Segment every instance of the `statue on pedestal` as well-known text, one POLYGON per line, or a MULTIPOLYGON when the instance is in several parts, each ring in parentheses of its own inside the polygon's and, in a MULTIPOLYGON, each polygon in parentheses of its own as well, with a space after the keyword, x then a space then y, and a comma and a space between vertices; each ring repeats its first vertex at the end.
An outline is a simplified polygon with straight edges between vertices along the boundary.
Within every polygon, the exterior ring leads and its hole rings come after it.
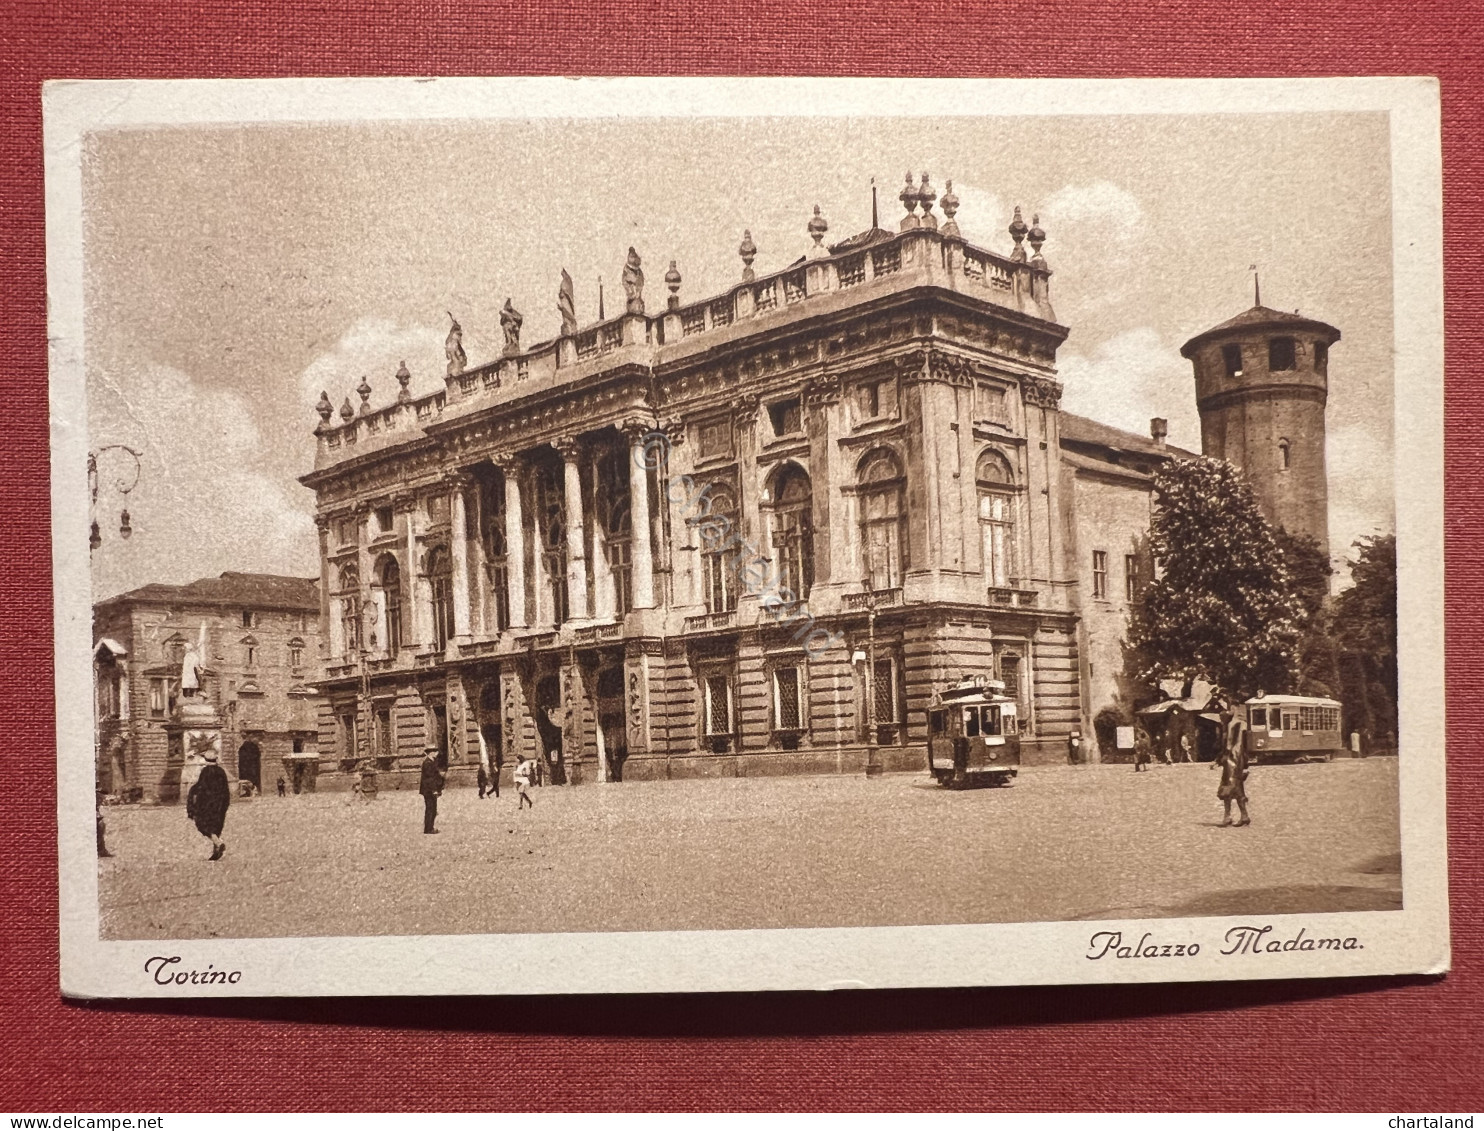
POLYGON ((467 363, 467 359, 462 344, 462 330, 460 325, 449 311, 452 324, 445 343, 445 351, 448 361, 447 372, 449 376, 457 376, 463 373, 467 363))
POLYGON ((641 260, 636 250, 631 246, 623 269, 622 280, 626 296, 626 310, 628 314, 642 315, 645 311, 643 296, 644 276, 641 267, 641 260))

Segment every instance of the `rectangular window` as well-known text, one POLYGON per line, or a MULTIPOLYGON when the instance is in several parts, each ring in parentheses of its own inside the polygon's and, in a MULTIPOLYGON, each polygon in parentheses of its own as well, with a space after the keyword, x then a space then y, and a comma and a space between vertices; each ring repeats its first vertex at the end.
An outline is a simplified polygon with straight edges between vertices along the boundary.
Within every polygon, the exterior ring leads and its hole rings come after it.
POLYGON ((866 383, 859 386, 858 392, 860 413, 863 420, 869 420, 874 419, 881 415, 880 387, 877 383, 866 383))
POLYGON ((241 625, 245 628, 252 628, 256 626, 257 622, 257 617, 255 611, 251 610, 243 610, 241 614, 241 625))
POLYGON ((1314 352, 1314 370, 1322 375, 1327 372, 1327 365, 1329 345, 1322 341, 1316 341, 1313 346, 1314 352))
POLYGON ((1266 729, 1267 725, 1267 712, 1266 708, 1251 708, 1251 725, 1254 729, 1261 728, 1266 729))
POLYGON ((1098 598, 1106 598, 1108 594, 1108 556, 1106 551, 1098 550, 1093 552, 1093 597, 1098 598))
POLYGON ((245 646, 245 667, 251 668, 255 667, 257 649, 252 644, 245 646))
POLYGON ((795 398, 771 404, 768 409, 775 436, 780 438, 800 433, 802 429, 802 417, 800 401, 795 398))
POLYGON ((802 729, 802 707, 800 695, 800 685, 799 670, 794 667, 782 667, 774 670, 774 712, 775 730, 792 731, 802 729))
POLYGON ((1231 379, 1243 376, 1243 363, 1241 347, 1235 344, 1230 344, 1222 347, 1222 353, 1226 376, 1231 379))
POLYGON ((304 753, 304 739, 301 737, 294 737, 292 740, 292 751, 295 755, 304 753))
POLYGON ((898 697, 896 691, 895 663, 891 658, 875 660, 872 692, 873 698, 874 723, 878 725, 895 724, 898 720, 897 715, 898 697))
POLYGON ((375 508, 375 517, 379 536, 394 533, 394 510, 389 504, 375 508))
POLYGON ((1137 601, 1138 591, 1138 560, 1137 555, 1125 555, 1125 570, 1126 600, 1131 603, 1137 601))
POLYGON ((166 714, 166 681, 162 679, 151 679, 149 687, 149 713, 152 718, 163 718, 166 714))
POLYGON ((291 667, 295 668, 299 668, 303 666, 303 645, 294 645, 290 647, 290 657, 291 667))
POLYGON ((1300 717, 1297 708, 1283 708, 1282 713, 1283 730, 1288 731, 1296 731, 1300 729, 1300 717))
POLYGON ((1282 337, 1271 339, 1269 343, 1269 371, 1288 371, 1295 369, 1295 343, 1293 338, 1282 337))
POLYGON ((339 714, 339 741, 341 757, 347 759, 353 759, 358 757, 358 746, 356 730, 356 715, 352 710, 339 714))
POLYGON ((706 736, 730 735, 731 731, 731 691, 730 680, 725 674, 716 674, 705 677, 703 686, 704 690, 704 724, 706 736))
POLYGON ((392 719, 392 714, 390 706, 382 706, 377 708, 375 715, 375 750, 377 758, 388 759, 393 756, 395 746, 392 719))

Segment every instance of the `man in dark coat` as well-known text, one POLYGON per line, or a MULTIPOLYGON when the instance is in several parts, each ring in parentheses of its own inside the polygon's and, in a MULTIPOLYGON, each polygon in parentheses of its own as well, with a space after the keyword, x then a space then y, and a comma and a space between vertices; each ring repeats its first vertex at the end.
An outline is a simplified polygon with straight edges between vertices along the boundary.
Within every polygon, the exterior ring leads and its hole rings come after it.
POLYGON ((202 752, 206 761, 195 784, 191 788, 187 796, 187 815, 195 824, 201 834, 211 840, 213 849, 209 859, 216 862, 224 855, 225 845, 221 838, 226 814, 230 801, 230 787, 226 773, 218 763, 218 755, 214 749, 208 748, 202 752))
POLYGON ((440 770, 436 761, 437 747, 431 745, 425 748, 425 756, 422 764, 420 782, 420 793, 423 797, 425 809, 424 822, 424 834, 432 834, 438 831, 434 827, 437 814, 437 800, 445 784, 445 776, 440 770))

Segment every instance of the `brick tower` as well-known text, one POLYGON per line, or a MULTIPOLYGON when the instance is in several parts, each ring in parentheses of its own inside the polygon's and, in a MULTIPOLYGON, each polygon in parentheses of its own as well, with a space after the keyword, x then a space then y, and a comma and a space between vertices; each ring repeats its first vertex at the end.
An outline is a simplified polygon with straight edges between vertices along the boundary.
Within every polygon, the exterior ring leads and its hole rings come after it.
POLYGON ((1204 455, 1227 460, 1245 472, 1269 521, 1295 535, 1312 537, 1328 555, 1328 512, 1325 446, 1325 418, 1329 348, 1342 334, 1326 323, 1262 306, 1256 293, 1254 307, 1186 341, 1180 352, 1193 363, 1204 455))

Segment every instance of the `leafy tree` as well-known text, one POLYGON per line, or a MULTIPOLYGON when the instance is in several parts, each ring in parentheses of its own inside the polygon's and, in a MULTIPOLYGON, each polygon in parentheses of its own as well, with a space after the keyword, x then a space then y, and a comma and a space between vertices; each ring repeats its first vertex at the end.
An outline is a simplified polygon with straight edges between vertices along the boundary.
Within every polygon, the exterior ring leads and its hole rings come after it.
POLYGON ((1349 728, 1359 730, 1373 746, 1390 744, 1397 731, 1397 659, 1396 548, 1394 535, 1368 537, 1354 544, 1357 554, 1350 562, 1353 585, 1337 596, 1332 631, 1340 656, 1349 728))
POLYGON ((1167 463, 1154 475, 1156 509, 1150 530, 1150 551, 1163 567, 1162 575, 1146 587, 1131 616, 1129 643, 1137 662, 1137 677, 1150 685, 1171 678, 1211 680, 1232 695, 1245 699, 1259 689, 1284 692, 1296 683, 1300 642, 1309 617, 1273 530, 1261 514, 1252 488, 1239 471, 1226 461, 1203 457, 1167 463))
POLYGON ((1342 690, 1338 648, 1330 633, 1326 604, 1333 572, 1328 556, 1313 538, 1292 534, 1279 527, 1275 532, 1275 538, 1296 592, 1304 607, 1303 631, 1298 650, 1298 676, 1293 689, 1300 694, 1342 699, 1342 690))

